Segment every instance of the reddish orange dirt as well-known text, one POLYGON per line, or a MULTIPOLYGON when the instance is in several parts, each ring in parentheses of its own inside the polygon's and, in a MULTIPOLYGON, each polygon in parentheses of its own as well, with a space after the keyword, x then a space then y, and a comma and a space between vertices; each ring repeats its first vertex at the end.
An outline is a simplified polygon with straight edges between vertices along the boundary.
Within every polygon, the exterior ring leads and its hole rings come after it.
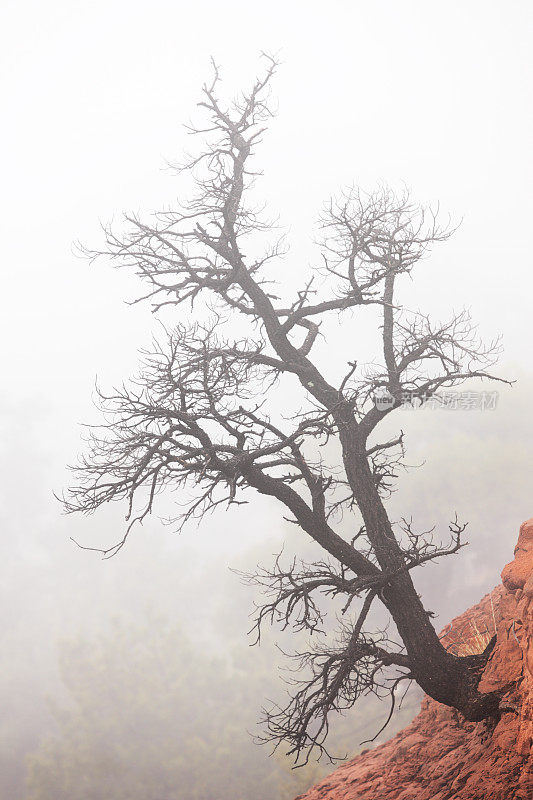
POLYGON ((372 750, 365 751, 339 768, 296 800, 533 800, 533 518, 521 526, 514 560, 503 569, 501 585, 444 629, 444 642, 455 652, 466 654, 482 647, 484 631, 497 631, 496 646, 484 672, 480 686, 481 691, 502 690, 510 710, 503 714, 497 725, 465 722, 456 711, 425 697, 419 714, 410 725, 388 742, 372 750))

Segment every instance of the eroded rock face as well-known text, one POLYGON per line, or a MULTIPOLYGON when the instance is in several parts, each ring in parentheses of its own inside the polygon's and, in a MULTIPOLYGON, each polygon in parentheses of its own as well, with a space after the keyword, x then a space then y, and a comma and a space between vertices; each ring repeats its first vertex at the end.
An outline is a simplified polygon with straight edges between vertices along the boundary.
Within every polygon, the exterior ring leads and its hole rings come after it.
POLYGON ((420 713, 411 724, 386 744, 361 754, 335 771, 327 778, 296 800, 496 800, 533 800, 533 518, 521 526, 514 559, 502 572, 503 585, 497 587, 478 604, 453 621, 443 632, 443 640, 450 649, 464 655, 482 649, 488 637, 496 630, 497 644, 484 672, 480 686, 480 691, 502 690, 509 709, 494 728, 489 722, 470 723, 463 721, 459 713, 428 698, 424 699, 420 713))

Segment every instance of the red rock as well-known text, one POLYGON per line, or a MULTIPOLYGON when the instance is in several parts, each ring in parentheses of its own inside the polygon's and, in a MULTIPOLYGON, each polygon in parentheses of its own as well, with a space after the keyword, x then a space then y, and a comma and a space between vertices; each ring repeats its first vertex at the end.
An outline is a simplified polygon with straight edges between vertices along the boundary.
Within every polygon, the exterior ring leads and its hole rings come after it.
POLYGON ((471 723, 464 721, 458 713, 426 697, 423 701, 420 713, 407 728, 388 742, 372 750, 366 750, 295 800, 486 800, 533 800, 533 518, 521 526, 514 560, 503 569, 502 584, 444 629, 442 639, 445 645, 454 652, 466 653, 496 631, 497 643, 480 682, 480 691, 502 690, 516 712, 504 713, 494 729, 487 722, 471 723))
POLYGON ((515 556, 514 561, 506 565, 502 572, 502 581, 505 587, 511 592, 519 589, 523 589, 527 581, 533 575, 533 518, 521 524, 518 542, 514 552, 515 556))

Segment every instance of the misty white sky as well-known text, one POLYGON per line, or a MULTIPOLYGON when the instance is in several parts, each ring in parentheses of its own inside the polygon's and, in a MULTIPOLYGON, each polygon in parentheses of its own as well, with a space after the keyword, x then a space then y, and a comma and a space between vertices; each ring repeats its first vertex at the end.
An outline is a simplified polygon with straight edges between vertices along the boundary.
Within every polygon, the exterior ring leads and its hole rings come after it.
MULTIPOLYGON (((0 20, 3 125, 1 130, 3 259, 1 318, 3 428, 20 431, 20 444, 37 484, 23 489, 40 497, 35 509, 55 526, 58 512, 50 493, 65 482, 63 466, 78 450, 78 421, 94 419, 90 400, 95 374, 104 382, 118 382, 135 368, 137 348, 147 342, 154 324, 148 308, 125 306, 122 301, 136 296, 136 282, 100 263, 92 267, 72 254, 75 239, 96 247, 102 242, 98 224, 127 210, 152 210, 171 201, 177 192, 175 178, 164 167, 165 159, 176 160, 191 143, 181 125, 194 116, 201 83, 210 75, 209 56, 216 58, 230 92, 253 80, 261 50, 278 53, 283 63, 274 85, 279 110, 262 150, 264 196, 290 229, 295 255, 286 262, 293 276, 312 258, 313 223, 324 199, 352 181, 370 189, 378 181, 410 186, 421 202, 436 202, 462 224, 453 239, 441 248, 413 286, 413 306, 427 303, 438 313, 468 305, 486 334, 503 333, 506 362, 530 372, 532 262, 531 255, 533 114, 531 100, 531 51, 533 10, 529 2, 327 2, 131 2, 11 2, 4 0, 0 20), (39 452, 52 454, 44 475, 35 468, 39 452)), ((356 357, 347 343, 346 357, 356 357)))

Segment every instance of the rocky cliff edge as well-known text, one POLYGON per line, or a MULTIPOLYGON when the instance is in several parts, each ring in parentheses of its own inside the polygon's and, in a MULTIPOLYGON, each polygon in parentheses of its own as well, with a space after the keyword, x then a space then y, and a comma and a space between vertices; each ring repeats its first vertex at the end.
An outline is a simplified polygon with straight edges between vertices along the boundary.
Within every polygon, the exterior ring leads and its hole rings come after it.
POLYGON ((457 712, 425 697, 419 714, 410 725, 385 744, 363 752, 295 800, 453 800, 533 800, 533 518, 521 525, 514 559, 502 571, 502 584, 443 630, 443 639, 448 647, 461 654, 481 651, 490 635, 496 630, 497 643, 483 674, 480 691, 502 690, 509 709, 496 724, 465 722, 457 712))

